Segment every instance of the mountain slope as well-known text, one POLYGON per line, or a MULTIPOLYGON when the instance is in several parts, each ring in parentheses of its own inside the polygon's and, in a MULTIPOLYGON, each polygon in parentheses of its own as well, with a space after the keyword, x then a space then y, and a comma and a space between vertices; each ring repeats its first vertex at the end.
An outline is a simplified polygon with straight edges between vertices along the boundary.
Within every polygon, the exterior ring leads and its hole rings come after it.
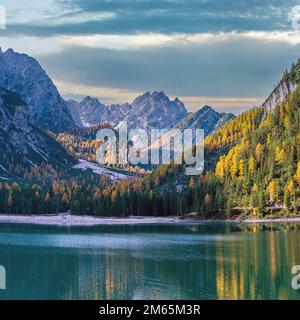
POLYGON ((17 93, 29 107, 30 115, 34 123, 39 127, 56 132, 61 132, 74 125, 74 121, 69 113, 66 103, 61 97, 56 87, 46 73, 35 59, 23 54, 16 53, 11 48, 5 52, 0 51, 0 86, 17 93))
POLYGON ((266 110, 267 112, 271 111, 277 106, 284 102, 289 96, 289 95, 295 91, 297 87, 300 82, 300 58, 297 63, 292 65, 290 72, 286 71, 283 77, 277 85, 263 104, 263 106, 266 110))
POLYGON ((176 125, 172 128, 173 130, 166 133, 161 137, 160 141, 155 141, 151 146, 151 150, 159 149, 168 145, 169 145, 174 130, 179 130, 182 134, 185 129, 193 129, 193 143, 195 143, 196 135, 196 129, 200 129, 204 130, 205 137, 211 134, 215 131, 223 127, 231 120, 236 118, 233 114, 219 113, 217 112, 209 106, 206 105, 194 113, 190 113, 182 120, 176 125))
POLYGON ((66 168, 73 165, 75 162, 55 140, 33 124, 31 123, 29 111, 28 107, 17 94, 0 87, 0 176, 9 177, 13 176, 22 178, 27 170, 46 163, 58 168, 66 168))
POLYGON ((74 122, 75 126, 79 127, 80 128, 84 127, 83 123, 82 122, 80 114, 78 105, 79 105, 77 101, 73 100, 68 100, 67 102, 66 100, 66 105, 71 116, 74 122))
POLYGON ((182 130, 187 129, 203 129, 206 137, 208 135, 212 132, 221 128, 229 121, 235 118, 234 114, 219 113, 217 112, 209 106, 206 105, 194 113, 190 113, 173 128, 182 130))

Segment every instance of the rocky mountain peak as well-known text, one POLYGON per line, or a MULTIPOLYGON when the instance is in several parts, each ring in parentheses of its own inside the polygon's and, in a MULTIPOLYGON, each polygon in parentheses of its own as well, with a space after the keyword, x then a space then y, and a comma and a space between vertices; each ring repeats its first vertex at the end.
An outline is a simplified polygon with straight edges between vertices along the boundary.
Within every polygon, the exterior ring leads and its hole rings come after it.
POLYGON ((8 49, 8 50, 0 54, 0 86, 4 87, 17 93, 29 107, 31 117, 35 124, 42 128, 48 129, 55 132, 62 132, 74 124, 72 117, 69 113, 65 102, 61 97, 57 89, 45 71, 35 59, 25 54, 16 53, 13 49, 8 49))
POLYGON ((216 112, 212 107, 208 105, 204 105, 204 106, 194 113, 197 115, 202 114, 207 112, 211 112, 216 113, 216 112))
POLYGON ((103 104, 98 100, 100 99, 96 98, 93 97, 88 96, 84 98, 80 103, 80 105, 86 107, 88 105, 99 106, 103 104))
POLYGON ((169 97, 162 91, 159 92, 155 91, 154 91, 151 96, 153 99, 164 100, 168 100, 169 102, 169 97))

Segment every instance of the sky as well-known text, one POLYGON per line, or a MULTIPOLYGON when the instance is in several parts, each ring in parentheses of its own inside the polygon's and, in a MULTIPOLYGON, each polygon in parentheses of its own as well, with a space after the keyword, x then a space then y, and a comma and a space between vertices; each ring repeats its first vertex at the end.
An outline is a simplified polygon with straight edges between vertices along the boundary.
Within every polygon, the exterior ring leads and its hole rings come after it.
POLYGON ((39 2, 31 0, 0 0, 0 4, 6 9, 6 30, 0 30, 0 46, 5 50, 9 48, 34 56, 48 73, 65 98, 74 98, 78 100, 87 95, 98 97, 105 103, 117 102, 121 103, 130 102, 137 96, 147 91, 163 91, 172 98, 179 97, 192 112, 207 104, 220 111, 232 112, 237 114, 248 108, 261 104, 268 95, 285 70, 300 57, 300 0, 153 0, 44 0, 39 2))

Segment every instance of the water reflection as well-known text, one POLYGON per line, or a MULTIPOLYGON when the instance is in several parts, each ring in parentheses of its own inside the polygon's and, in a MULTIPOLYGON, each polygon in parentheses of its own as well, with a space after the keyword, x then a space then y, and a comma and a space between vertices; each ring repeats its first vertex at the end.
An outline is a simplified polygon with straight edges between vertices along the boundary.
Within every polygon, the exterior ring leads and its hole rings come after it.
POLYGON ((107 226, 83 228, 61 228, 38 226, 0 225, 0 264, 6 266, 7 276, 7 291, 0 291, 0 299, 159 299, 300 299, 300 292, 291 288, 291 267, 300 263, 300 251, 297 245, 300 239, 300 223, 270 224, 203 224, 128 226, 107 226))

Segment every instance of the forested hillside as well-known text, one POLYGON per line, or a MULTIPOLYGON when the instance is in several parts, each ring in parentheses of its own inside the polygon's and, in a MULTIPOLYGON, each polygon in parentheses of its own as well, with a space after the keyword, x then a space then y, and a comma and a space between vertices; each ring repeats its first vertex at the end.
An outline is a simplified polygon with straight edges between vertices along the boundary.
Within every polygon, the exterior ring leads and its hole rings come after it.
POLYGON ((296 88, 298 89, 290 96, 286 102, 275 108, 273 112, 268 113, 265 119, 257 130, 253 131, 248 137, 242 139, 240 143, 230 150, 228 154, 221 157, 216 167, 215 174, 222 184, 222 188, 227 195, 226 200, 226 208, 230 209, 235 206, 247 208, 254 213, 259 213, 270 210, 271 211, 283 209, 284 211, 296 212, 299 206, 300 168, 300 134, 299 130, 300 120, 300 88, 296 88))

